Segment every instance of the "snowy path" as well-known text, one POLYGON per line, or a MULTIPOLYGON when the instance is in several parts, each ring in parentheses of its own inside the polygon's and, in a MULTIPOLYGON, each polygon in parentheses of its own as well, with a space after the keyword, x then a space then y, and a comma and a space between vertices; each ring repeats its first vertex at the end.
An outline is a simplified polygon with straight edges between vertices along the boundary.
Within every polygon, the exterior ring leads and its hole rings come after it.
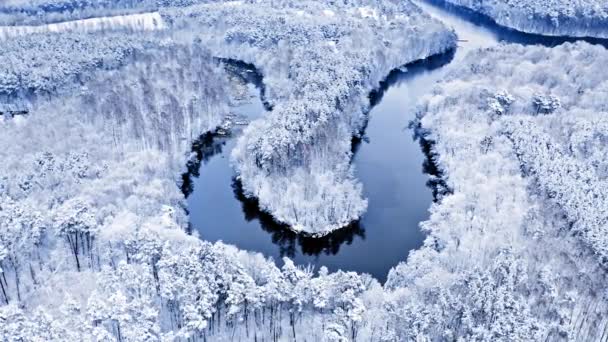
POLYGON ((0 27, 0 40, 21 36, 34 33, 53 32, 67 32, 71 31, 94 32, 110 29, 126 29, 144 31, 160 30, 166 28, 166 26, 158 12, 145 13, 116 16, 84 19, 43 25, 31 26, 4 26, 0 27))

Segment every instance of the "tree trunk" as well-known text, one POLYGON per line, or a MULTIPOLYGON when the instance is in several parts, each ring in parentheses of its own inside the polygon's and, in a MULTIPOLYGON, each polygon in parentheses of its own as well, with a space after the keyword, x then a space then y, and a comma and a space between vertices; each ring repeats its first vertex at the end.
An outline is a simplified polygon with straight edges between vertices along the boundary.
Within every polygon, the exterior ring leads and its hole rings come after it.
POLYGON ((292 328, 292 332, 294 340, 295 341, 297 341, 295 327, 295 314, 296 313, 292 312, 290 314, 290 324, 292 328))
MULTIPOLYGON (((7 295, 4 284, 3 283, 1 278, 0 280, 0 286, 2 290, 5 300, 5 301, 8 306, 9 302, 8 295, 7 295)), ((6 278, 4 276, 4 272, 2 273, 4 280, 4 282, 6 282, 6 278)), ((7 285, 8 287, 8 284, 7 285)))
POLYGON ((116 324, 117 328, 117 337, 119 342, 123 341, 122 340, 120 325, 121 324, 117 322, 116 324))
MULTIPOLYGON (((18 266, 18 262, 16 258, 9 257, 9 259, 11 262, 12 263, 15 274, 15 282, 17 294, 17 298, 19 302, 21 301, 20 288, 20 280, 18 266)), ((6 282, 6 277, 5 280, 6 282)), ((7 286, 8 288, 8 283, 7 286)))
POLYGON ((77 242, 78 244, 77 235, 74 236, 74 238, 71 238, 69 234, 65 236, 67 237, 66 238, 70 247, 75 258, 78 273, 79 271, 80 273, 80 264, 78 256, 78 249, 77 242))
POLYGON ((248 320, 248 305, 247 301, 245 301, 244 306, 244 315, 246 330, 246 335, 247 339, 249 337, 248 320))
POLYGON ((30 261, 29 265, 31 277, 34 284, 35 285, 39 284, 38 283, 35 275, 34 267, 33 269, 32 265, 30 261))

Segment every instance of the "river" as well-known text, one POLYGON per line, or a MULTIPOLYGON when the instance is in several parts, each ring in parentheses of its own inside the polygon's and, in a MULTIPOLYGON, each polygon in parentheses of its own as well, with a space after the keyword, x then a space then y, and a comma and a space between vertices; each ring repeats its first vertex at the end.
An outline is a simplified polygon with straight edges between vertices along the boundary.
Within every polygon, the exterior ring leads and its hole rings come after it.
MULTIPOLYGON (((454 51, 411 64, 390 74, 380 90, 371 94, 372 107, 363 139, 355 144, 353 161, 357 176, 364 185, 364 194, 369 200, 368 210, 359 221, 322 238, 311 238, 298 235, 272 220, 270 216, 259 211, 256 202, 243 196, 229 164, 230 152, 235 142, 234 137, 206 136, 196 145, 200 163, 190 169, 188 205, 192 229, 197 231, 201 238, 210 241, 220 240, 246 250, 259 252, 280 262, 281 257, 288 256, 301 265, 326 266, 330 269, 369 273, 379 280, 384 281, 391 267, 407 258, 408 252, 421 246, 425 237, 418 224, 428 218, 428 210, 434 198, 428 174, 433 168, 418 141, 413 139, 413 132, 408 125, 415 117, 417 100, 432 89, 433 85, 445 75, 447 65, 461 63, 468 52, 474 49, 496 45, 502 42, 554 46, 573 39, 525 34, 500 27, 484 17, 434 1, 418 3, 427 13, 454 28, 459 37, 458 48, 454 51)), ((251 102, 234 108, 235 112, 253 119, 260 116, 265 110, 259 96, 259 90, 251 84, 249 89, 254 95, 251 102)))

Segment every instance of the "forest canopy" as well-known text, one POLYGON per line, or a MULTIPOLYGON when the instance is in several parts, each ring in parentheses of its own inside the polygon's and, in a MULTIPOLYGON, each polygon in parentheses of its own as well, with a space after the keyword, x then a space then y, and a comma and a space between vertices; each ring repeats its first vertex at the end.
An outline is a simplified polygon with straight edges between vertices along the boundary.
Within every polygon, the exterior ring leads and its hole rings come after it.
MULTIPOLYGON (((392 269, 385 285, 366 274, 295 265, 290 259, 274 260, 218 242, 214 244, 188 233, 188 213, 180 187, 193 142, 202 134, 213 132, 230 112, 236 87, 222 62, 231 59, 253 64, 262 74, 269 113, 248 125, 231 157, 248 196, 257 197, 262 208, 297 231, 321 235, 359 217, 367 205, 351 165, 351 139, 362 132, 370 105, 368 96, 392 69, 456 47, 456 33, 409 1, 161 1, 9 0, 0 7, 2 30, 18 30, 20 25, 41 25, 35 31, 3 36, 0 72, 0 341, 205 341, 209 340, 422 341, 605 340, 608 323, 606 296, 608 142, 606 113, 608 51, 603 47, 580 42, 549 47, 508 44, 476 50, 448 68, 445 77, 421 100, 413 127, 427 143, 447 189, 430 208, 431 217, 421 224, 427 235, 425 243, 392 269), (158 16, 168 26, 151 31, 126 19, 134 13, 158 16), (80 20, 113 15, 110 25, 91 31, 80 20), (80 21, 67 30, 52 33, 48 24, 68 20, 80 21)), ((604 8, 594 6, 594 16, 604 8)))

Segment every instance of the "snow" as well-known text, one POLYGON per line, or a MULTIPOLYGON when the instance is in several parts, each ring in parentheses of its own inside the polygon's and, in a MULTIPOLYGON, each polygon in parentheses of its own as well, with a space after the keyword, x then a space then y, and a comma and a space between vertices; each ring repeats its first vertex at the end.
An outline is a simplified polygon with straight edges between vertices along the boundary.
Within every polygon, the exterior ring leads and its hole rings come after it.
POLYGON ((608 38, 608 2, 600 0, 482 0, 439 0, 443 2, 464 7, 488 16, 500 25, 512 28, 523 32, 554 36, 585 37, 608 38))
POLYGON ((262 119, 252 122, 244 131, 233 151, 232 159, 246 194, 257 198, 261 208, 296 231, 320 236, 345 226, 359 217, 368 207, 362 195, 362 186, 354 176, 351 164, 351 140, 363 127, 369 107, 368 95, 391 70, 413 61, 446 51, 455 46, 455 34, 437 21, 432 19, 409 1, 397 4, 384 4, 368 8, 365 13, 383 13, 379 16, 366 18, 359 15, 361 5, 353 4, 332 5, 315 2, 299 2, 295 5, 245 4, 236 9, 217 3, 200 5, 185 9, 169 9, 160 12, 178 27, 192 33, 204 42, 214 55, 254 64, 264 76, 265 99, 273 108, 262 119), (330 10, 333 16, 313 14, 330 10), (327 45, 329 39, 335 44, 327 45), (303 10, 309 15, 300 15, 303 10))
MULTIPOLYGON (((255 327, 257 337, 264 339, 306 336, 320 341, 328 333, 317 324, 322 321, 332 322, 332 337, 336 330, 348 335, 364 327, 361 294, 370 289, 379 290, 379 284, 367 276, 349 272, 321 273, 317 275, 286 260, 282 270, 271 260, 218 243, 212 244, 186 234, 187 218, 179 183, 193 140, 218 126, 226 114, 230 91, 225 72, 200 43, 173 41, 141 33, 138 44, 128 44, 133 53, 129 59, 117 61, 123 55, 108 54, 108 63, 120 65, 114 68, 96 67, 78 71, 78 82, 56 83, 39 96, 30 99, 30 114, 20 125, 12 118, 3 123, 0 138, 0 237, 0 337, 9 340, 48 340, 79 341, 97 338, 108 340, 158 340, 218 338, 247 340, 255 327), (260 325, 259 317, 274 326, 260 325)), ((105 41, 110 49, 119 49, 128 38, 119 39, 113 34, 40 33, 23 38, 49 41, 43 45, 62 52, 49 54, 45 65, 69 64, 82 46, 74 43, 80 39, 105 41)), ((5 64, 7 74, 25 75, 29 70, 16 63, 5 64)), ((25 47, 8 52, 33 54, 26 41, 25 47)), ((97 55, 85 53, 84 60, 97 55)))
MULTIPOLYGON (((265 76, 267 101, 275 107, 265 118, 249 126, 234 151, 233 158, 246 194, 258 198, 261 208, 271 213, 277 220, 289 224, 294 230, 315 235, 324 235, 355 220, 366 210, 367 204, 350 162, 351 136, 360 134, 369 105, 367 96, 392 69, 446 50, 454 46, 455 40, 453 33, 409 2, 397 5, 368 6, 342 5, 328 6, 313 2, 276 6, 246 3, 234 4, 230 2, 161 10, 160 15, 165 16, 185 36, 198 35, 216 56, 241 60, 255 64, 265 76), (191 27, 193 18, 201 23, 198 27, 191 27), (337 68, 323 68, 320 64, 341 66, 337 68), (290 73, 298 76, 292 80, 285 76, 290 73), (316 100, 301 99, 300 93, 316 100), (258 27, 267 27, 265 32, 258 32, 258 27), (341 82, 329 88, 333 80, 341 82), (319 11, 326 15, 312 16, 319 11), (292 194, 290 198, 285 198, 284 193, 292 194), (334 90, 329 93, 322 88, 334 90)), ((89 19, 27 28, 9 27, 3 32, 6 36, 29 32, 75 31, 79 33, 98 30, 101 26, 146 29, 167 27, 157 12, 125 16, 89 19)), ((52 77, 21 80, 7 78, 6 93, 18 89, 48 89, 65 80, 54 80, 55 69, 49 68, 52 77)), ((72 64, 75 70, 57 73, 57 77, 80 74, 93 59, 87 56, 82 66, 77 63, 72 64)))
POLYGON ((370 18, 379 19, 379 17, 377 12, 375 9, 368 7, 361 7, 358 9, 360 14, 363 18, 370 18))
POLYGON ((107 17, 93 18, 70 21, 43 25, 29 26, 0 26, 0 39, 4 40, 11 38, 35 33, 60 32, 92 32, 108 30, 125 29, 137 31, 144 30, 142 31, 160 30, 166 28, 166 25, 158 12, 146 13, 107 17))
POLYGON ((330 17, 331 17, 335 16, 335 12, 331 10, 326 10, 328 9, 322 11, 323 15, 330 17))
MULTIPOLYGON (((524 340, 554 339, 561 334, 569 337, 584 333, 589 340, 600 340, 604 331, 596 326, 605 319, 608 309, 607 300, 589 294, 606 282, 606 273, 603 268, 606 258, 606 196, 597 192, 606 187, 604 175, 606 157, 604 124, 607 108, 604 100, 607 87, 604 66, 608 57, 606 48, 583 43, 567 44, 551 48, 507 44, 471 52, 460 65, 452 67, 448 74, 420 104, 419 134, 432 143, 434 160, 444 173, 449 189, 440 201, 432 206, 430 219, 422 224, 429 235, 423 248, 410 254, 407 263, 402 263, 391 271, 386 287, 395 291, 393 318, 396 326, 410 326, 415 323, 426 327, 421 331, 397 330, 398 340, 407 340, 419 334, 438 337, 445 332, 441 321, 475 310, 475 302, 493 306, 492 313, 471 313, 476 326, 482 325, 484 333, 524 340), (587 323, 582 327, 578 316, 566 319, 571 312, 584 312, 587 323), (488 316, 511 322, 502 324, 483 322, 488 316), (426 292, 430 287, 435 294, 431 298, 426 292), (517 305, 505 304, 514 298, 517 305), (514 315, 522 319, 513 324, 514 315), (494 331, 498 325, 507 330, 494 331)), ((466 340, 478 339, 476 328, 463 320, 455 334, 466 340)))
POLYGON ((263 119, 251 123, 235 159, 242 178, 273 213, 291 220, 277 195, 294 202, 285 207, 305 216, 293 222, 298 231, 311 228, 310 217, 335 218, 337 209, 362 203, 358 182, 350 177, 350 138, 365 119, 367 95, 391 68, 445 49, 455 39, 443 26, 404 4, 407 15, 386 4, 377 19, 366 21, 355 15, 363 3, 333 10, 336 17, 304 16, 315 22, 297 21, 297 11, 320 14, 323 4, 299 2, 274 10, 244 2, 241 6, 204 5, 160 13, 178 20, 165 37, 148 32, 80 32, 38 33, 3 41, 0 96, 5 100, 28 101, 29 116, 2 119, 0 130, 0 339, 21 341, 146 340, 313 340, 317 341, 497 340, 603 340, 608 312, 606 293, 608 141, 607 76, 608 50, 582 42, 551 47, 503 45, 475 50, 452 67, 420 104, 416 133, 432 147, 431 157, 441 170, 447 187, 422 226, 428 233, 426 244, 393 269, 384 288, 367 275, 341 271, 330 273, 323 266, 315 273, 286 259, 282 268, 262 256, 219 243, 211 244, 186 233, 188 221, 179 182, 194 138, 221 125, 229 110, 231 88, 226 73, 212 56, 239 58, 256 64, 265 75, 266 99, 275 108, 263 119), (249 153, 274 162, 261 172, 248 163, 249 153), (226 25, 229 33, 218 35, 219 25, 226 25), (341 101, 325 101, 324 92, 341 101), (327 198, 341 203, 328 206, 327 198))

